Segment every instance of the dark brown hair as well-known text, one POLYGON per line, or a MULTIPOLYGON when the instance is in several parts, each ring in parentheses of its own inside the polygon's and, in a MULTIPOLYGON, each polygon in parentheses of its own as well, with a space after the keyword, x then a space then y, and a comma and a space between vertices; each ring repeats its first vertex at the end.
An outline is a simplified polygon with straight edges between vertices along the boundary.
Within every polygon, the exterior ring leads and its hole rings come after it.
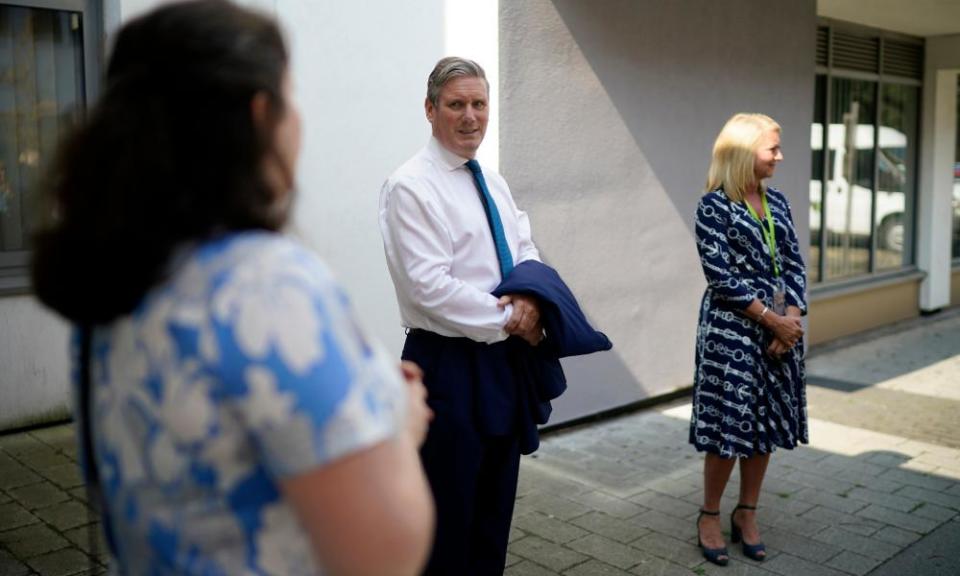
POLYGON ((53 211, 35 238, 32 266, 33 287, 39 300, 68 319, 81 324, 103 324, 132 311, 151 287, 161 281, 170 256, 178 245, 234 230, 280 228, 288 218, 286 203, 279 203, 265 182, 261 169, 264 156, 272 151, 272 126, 255 126, 250 105, 255 94, 266 93, 270 102, 271 122, 275 125, 283 113, 282 83, 289 59, 282 34, 272 19, 222 0, 200 0, 166 5, 125 25, 119 32, 107 70, 102 96, 84 121, 61 146, 42 193, 48 195, 53 211))

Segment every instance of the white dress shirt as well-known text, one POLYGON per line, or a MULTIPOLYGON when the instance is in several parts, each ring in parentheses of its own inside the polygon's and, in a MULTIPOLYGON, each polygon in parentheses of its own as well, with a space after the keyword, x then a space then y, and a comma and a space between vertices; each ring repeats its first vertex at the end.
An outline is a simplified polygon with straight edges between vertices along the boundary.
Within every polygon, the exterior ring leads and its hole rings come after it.
MULTIPOLYGON (((491 291, 501 282, 501 274, 491 231, 472 175, 465 164, 468 160, 451 153, 432 137, 427 145, 388 178, 381 189, 379 219, 388 266, 396 291, 403 325, 408 328, 417 328, 452 337, 467 337, 477 341, 491 343, 506 339, 508 335, 503 329, 512 312, 512 304, 500 309, 491 291)), ((492 169, 482 168, 487 186, 500 214, 506 239, 515 263, 540 257, 532 241, 529 221, 526 214, 518 209, 504 179, 492 169)))

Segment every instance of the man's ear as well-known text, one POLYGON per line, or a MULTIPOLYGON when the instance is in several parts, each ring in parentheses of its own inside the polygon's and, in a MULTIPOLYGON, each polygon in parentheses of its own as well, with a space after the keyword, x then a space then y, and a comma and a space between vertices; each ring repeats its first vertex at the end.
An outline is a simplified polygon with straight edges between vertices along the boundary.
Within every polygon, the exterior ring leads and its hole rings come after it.
POLYGON ((435 108, 433 104, 428 97, 425 100, 425 110, 427 119, 432 125, 433 121, 435 112, 435 108))
POLYGON ((263 133, 268 129, 270 117, 270 98, 266 92, 262 91, 257 91, 251 99, 250 105, 251 117, 253 125, 258 132, 263 133))

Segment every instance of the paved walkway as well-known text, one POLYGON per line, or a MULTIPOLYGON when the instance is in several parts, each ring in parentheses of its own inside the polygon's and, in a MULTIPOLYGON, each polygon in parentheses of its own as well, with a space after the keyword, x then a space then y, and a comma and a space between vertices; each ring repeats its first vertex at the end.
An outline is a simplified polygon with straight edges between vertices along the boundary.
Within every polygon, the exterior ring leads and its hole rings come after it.
POLYGON ((88 529, 91 522, 96 520, 87 507, 85 489, 76 462, 76 446, 72 426, 62 425, 22 433, 0 436, 0 576, 18 576, 30 574, 49 576, 104 573, 95 567, 102 564, 102 550, 95 557, 92 572, 88 569, 91 565, 88 529))
MULTIPOLYGON (((731 565, 721 568, 705 562, 696 546, 695 520, 701 500, 702 460, 687 443, 689 399, 547 436, 537 454, 523 462, 507 574, 537 576, 736 574, 754 576, 960 575, 960 311, 951 311, 845 340, 814 351, 808 362, 811 444, 795 451, 778 451, 771 460, 761 500, 760 523, 769 558, 761 564, 747 559, 738 548, 731 547, 731 565)), ((727 515, 736 504, 737 477, 735 472, 722 507, 727 515)))
MULTIPOLYGON (((761 502, 760 525, 770 553, 765 563, 752 562, 731 546, 731 564, 723 569, 704 562, 696 546, 695 520, 700 499, 702 460, 686 442, 689 401, 677 401, 636 413, 547 435, 538 454, 523 461, 507 573, 512 576, 576 576, 725 574, 742 576, 895 575, 940 576, 960 573, 960 311, 950 311, 816 349, 808 362, 811 445, 794 451, 780 451, 772 459, 761 502)), ((0 576, 88 574, 89 558, 88 528, 95 518, 88 514, 82 482, 77 472, 72 426, 64 425, 0 436, 0 576)), ((102 548, 94 554, 94 573, 102 573, 102 548)), ((736 499, 727 497, 722 508, 728 514, 736 499)), ((727 493, 737 494, 736 472, 727 493)))

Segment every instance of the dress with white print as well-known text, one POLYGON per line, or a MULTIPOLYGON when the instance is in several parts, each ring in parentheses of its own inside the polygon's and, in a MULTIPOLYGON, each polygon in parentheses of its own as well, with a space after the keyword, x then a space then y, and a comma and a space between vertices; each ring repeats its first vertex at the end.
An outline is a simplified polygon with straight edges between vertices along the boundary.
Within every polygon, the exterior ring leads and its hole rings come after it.
POLYGON ((765 354, 773 335, 741 312, 756 298, 773 310, 775 291, 783 290, 786 306, 794 306, 807 313, 805 270, 787 199, 778 190, 767 188, 766 197, 775 229, 775 268, 761 226, 743 203, 731 202, 721 188, 707 193, 699 201, 695 222, 695 235, 707 286, 701 304, 698 324, 693 406, 689 439, 697 449, 727 457, 745 457, 773 452, 777 447, 790 448, 808 441, 803 341, 776 360, 765 354))

